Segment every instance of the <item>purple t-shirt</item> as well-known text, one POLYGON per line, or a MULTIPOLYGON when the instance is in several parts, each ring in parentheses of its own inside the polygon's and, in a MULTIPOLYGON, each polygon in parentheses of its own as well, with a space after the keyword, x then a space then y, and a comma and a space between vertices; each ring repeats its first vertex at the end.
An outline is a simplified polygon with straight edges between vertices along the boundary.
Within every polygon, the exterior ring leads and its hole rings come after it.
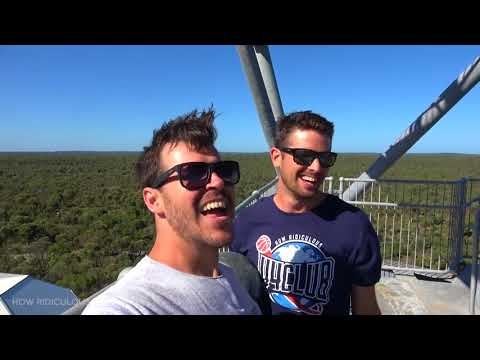
POLYGON ((318 206, 310 211, 298 214, 286 213, 277 208, 272 197, 266 197, 251 206, 240 211, 235 220, 235 236, 230 248, 234 251, 246 255, 250 262, 257 267, 266 284, 272 304, 272 314, 279 314, 348 315, 350 308, 351 285, 370 286, 379 281, 381 272, 381 258, 378 237, 364 211, 328 194, 324 201, 318 206))

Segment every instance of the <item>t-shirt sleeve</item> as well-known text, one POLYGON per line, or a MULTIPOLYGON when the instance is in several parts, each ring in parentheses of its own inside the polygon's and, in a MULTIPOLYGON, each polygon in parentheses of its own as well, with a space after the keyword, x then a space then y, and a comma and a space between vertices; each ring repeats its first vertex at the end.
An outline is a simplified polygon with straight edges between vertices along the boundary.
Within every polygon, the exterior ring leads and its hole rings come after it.
POLYGON ((380 251, 380 247, 377 234, 367 217, 363 215, 361 223, 360 237, 352 254, 351 262, 352 268, 352 281, 353 285, 362 286, 372 286, 380 280, 381 272, 381 265, 382 261, 380 251))

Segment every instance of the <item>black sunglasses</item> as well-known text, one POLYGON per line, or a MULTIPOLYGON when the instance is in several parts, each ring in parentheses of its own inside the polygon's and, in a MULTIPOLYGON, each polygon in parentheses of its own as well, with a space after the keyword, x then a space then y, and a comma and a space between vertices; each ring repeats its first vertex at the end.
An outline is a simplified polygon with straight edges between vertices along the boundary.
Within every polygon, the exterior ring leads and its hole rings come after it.
POLYGON ((333 152, 318 152, 311 150, 307 149, 295 148, 280 148, 281 151, 292 155, 295 162, 296 163, 303 166, 307 166, 311 165, 315 158, 319 159, 320 164, 323 168, 327 168, 332 167, 335 163, 337 157, 337 153, 333 152))
POLYGON ((212 172, 215 172, 226 183, 232 185, 238 183, 240 176, 239 164, 235 161, 220 161, 215 163, 195 162, 189 162, 176 165, 160 175, 153 183, 151 187, 158 188, 165 184, 171 175, 176 171, 181 184, 185 188, 189 190, 195 190, 203 187, 210 182, 212 172))

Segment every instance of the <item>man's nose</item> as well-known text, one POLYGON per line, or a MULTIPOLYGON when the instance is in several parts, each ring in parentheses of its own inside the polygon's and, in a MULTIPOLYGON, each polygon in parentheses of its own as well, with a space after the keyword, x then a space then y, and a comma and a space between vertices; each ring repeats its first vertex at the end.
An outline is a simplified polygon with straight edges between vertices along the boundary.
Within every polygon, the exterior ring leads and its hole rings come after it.
POLYGON ((322 169, 322 167, 318 158, 315 158, 309 166, 308 168, 314 170, 314 171, 318 171, 322 169))
POLYGON ((207 189, 210 188, 223 188, 225 185, 224 180, 214 171, 212 171, 211 178, 208 184, 207 185, 207 189))

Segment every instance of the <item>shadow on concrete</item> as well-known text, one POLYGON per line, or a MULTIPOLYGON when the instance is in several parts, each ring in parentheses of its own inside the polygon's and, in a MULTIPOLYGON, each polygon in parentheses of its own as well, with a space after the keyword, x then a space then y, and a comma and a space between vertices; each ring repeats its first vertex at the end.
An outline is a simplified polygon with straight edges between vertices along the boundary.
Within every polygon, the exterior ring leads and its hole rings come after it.
POLYGON ((437 278, 428 276, 418 273, 414 273, 415 278, 419 280, 426 281, 437 282, 450 283, 453 282, 443 278, 437 278))

